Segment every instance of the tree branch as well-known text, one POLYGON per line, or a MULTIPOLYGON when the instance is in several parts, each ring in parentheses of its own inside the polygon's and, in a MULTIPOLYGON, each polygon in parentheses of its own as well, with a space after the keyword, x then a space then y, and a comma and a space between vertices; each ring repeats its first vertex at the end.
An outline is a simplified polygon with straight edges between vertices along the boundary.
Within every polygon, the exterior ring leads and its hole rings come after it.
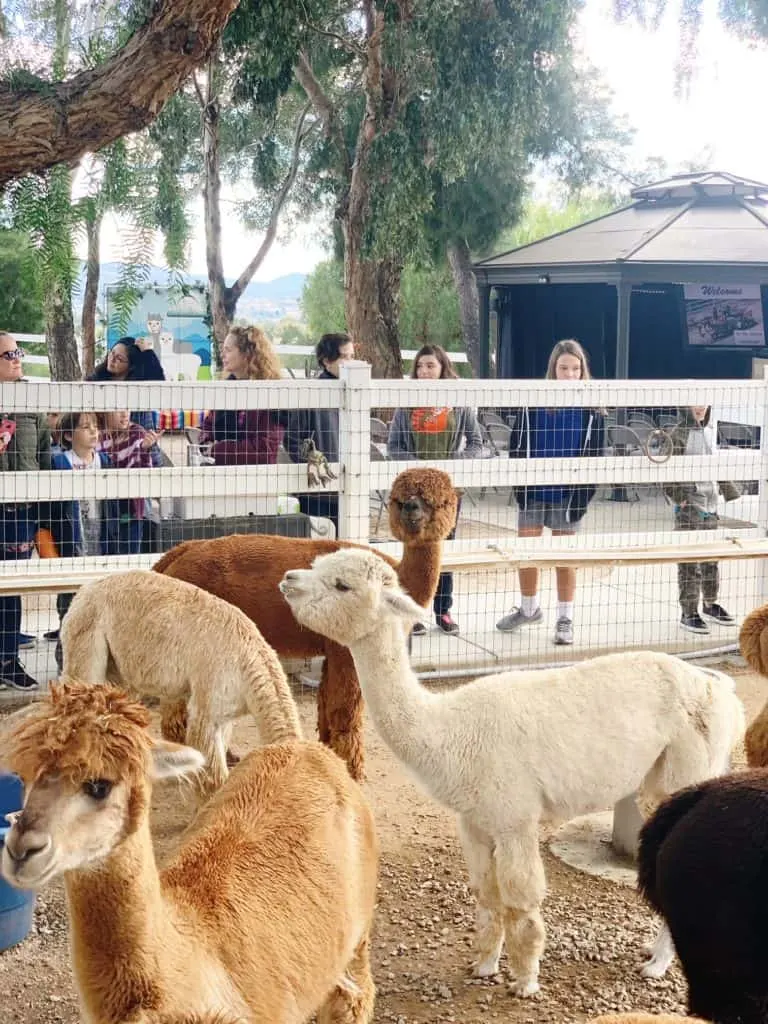
POLYGON ((347 177, 351 171, 349 153, 338 120, 336 108, 325 93, 313 70, 306 52, 302 50, 299 54, 294 70, 298 81, 304 90, 322 124, 327 136, 332 139, 336 146, 342 165, 343 172, 347 177))
POLYGON ((335 40, 341 44, 346 49, 358 56, 365 56, 365 50, 352 40, 338 33, 328 30, 323 29, 311 22, 307 20, 306 27, 313 32, 321 36, 335 40))
POLYGON ((36 87, 14 88, 12 83, 0 82, 0 186, 25 173, 38 172, 59 163, 75 164, 85 153, 95 151, 120 137, 149 125, 195 67, 203 63, 239 0, 157 0, 152 18, 130 37, 126 45, 105 63, 59 83, 42 82, 36 87))
POLYGON ((300 161, 302 143, 306 136, 304 125, 307 116, 313 104, 309 100, 300 113, 295 130, 290 167, 273 205, 265 235, 254 257, 231 287, 227 291, 227 301, 234 307, 252 278, 263 262, 276 236, 279 219, 297 175, 300 161))

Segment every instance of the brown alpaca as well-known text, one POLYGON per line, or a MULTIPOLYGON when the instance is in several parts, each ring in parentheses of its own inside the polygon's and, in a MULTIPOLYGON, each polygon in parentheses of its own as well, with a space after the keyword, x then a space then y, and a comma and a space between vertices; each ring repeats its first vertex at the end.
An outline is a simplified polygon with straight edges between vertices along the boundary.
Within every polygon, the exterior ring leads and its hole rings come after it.
POLYGON ((147 709, 113 686, 70 683, 52 685, 50 693, 7 725, 0 749, 9 768, 21 776, 27 788, 25 804, 4 840, 2 874, 14 887, 35 889, 63 875, 68 908, 73 969, 84 1021, 90 1024, 238 1021, 303 1024, 316 1012, 319 1024, 366 1024, 372 1019, 374 994, 368 959, 368 938, 376 899, 377 843, 372 813, 363 793, 334 754, 318 743, 297 742, 260 748, 244 758, 195 818, 165 869, 157 871, 149 826, 152 779, 181 777, 200 770, 205 758, 194 749, 152 740, 147 709))
MULTIPOLYGON (((741 654, 752 669, 764 676, 768 676, 768 605, 764 605, 749 614, 742 625, 739 637, 741 654)), ((745 747, 749 766, 755 768, 768 767, 768 701, 745 731, 745 747)))
MULTIPOLYGON (((348 650, 298 624, 277 588, 286 570, 309 567, 317 556, 360 545, 342 541, 303 540, 261 535, 235 535, 212 540, 186 542, 172 549, 153 566, 156 571, 188 581, 237 606, 255 622, 266 641, 284 658, 305 658, 324 656, 318 699, 318 731, 320 741, 328 745, 346 762, 353 777, 359 780, 364 776, 364 754, 362 734, 362 697, 352 658, 348 650)), ((415 468, 402 472, 393 483, 388 504, 391 533, 405 545, 400 564, 380 552, 375 552, 397 570, 400 585, 425 608, 435 593, 440 572, 443 540, 455 526, 458 498, 448 475, 432 468, 415 468)), ((175 703, 163 707, 162 730, 165 738, 182 742, 186 731, 185 704, 175 703)))

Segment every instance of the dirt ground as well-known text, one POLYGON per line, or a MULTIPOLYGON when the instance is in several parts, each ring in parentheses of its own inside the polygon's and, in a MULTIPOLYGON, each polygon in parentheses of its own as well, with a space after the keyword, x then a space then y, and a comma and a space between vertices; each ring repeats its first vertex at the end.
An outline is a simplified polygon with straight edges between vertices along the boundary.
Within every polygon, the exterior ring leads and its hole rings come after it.
MULTIPOLYGON (((368 790, 376 814, 382 849, 379 905, 373 945, 373 969, 378 988, 375 1021, 396 1024, 503 1021, 524 1024, 584 1021, 604 1011, 638 1009, 654 1012, 684 1012, 685 987, 677 965, 662 981, 648 982, 638 976, 644 944, 655 934, 655 921, 630 888, 578 873, 554 859, 542 838, 549 890, 544 909, 548 938, 541 974, 542 992, 531 1000, 518 1000, 508 994, 503 977, 477 982, 468 975, 473 908, 452 818, 419 792, 369 726, 367 730, 368 790)), ((59 883, 39 894, 33 934, 19 946, 0 955, 0 978, 5 1020, 17 1024, 74 1024, 80 1020, 69 966, 66 913, 62 887, 59 883)), ((158 786, 153 807, 153 829, 160 858, 169 851, 191 815, 182 790, 158 786)), ((730 663, 721 667, 735 676, 750 719, 764 702, 768 688, 764 680, 730 663)), ((307 736, 314 731, 315 694, 306 688, 296 694, 307 736)), ((237 728, 234 746, 242 754, 253 744, 254 732, 245 719, 237 728)))

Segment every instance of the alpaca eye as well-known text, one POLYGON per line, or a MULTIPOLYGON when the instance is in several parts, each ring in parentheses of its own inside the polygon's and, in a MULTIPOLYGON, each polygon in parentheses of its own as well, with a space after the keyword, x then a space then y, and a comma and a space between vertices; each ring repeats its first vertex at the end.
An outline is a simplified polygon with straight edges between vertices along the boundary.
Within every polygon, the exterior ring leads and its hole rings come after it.
POLYGON ((335 589, 341 592, 348 592, 351 588, 340 580, 337 580, 335 584, 335 589))
POLYGON ((96 801, 101 801, 105 799, 111 791, 113 785, 110 781, 103 779, 98 779, 94 780, 89 780, 84 783, 82 788, 85 794, 96 801))

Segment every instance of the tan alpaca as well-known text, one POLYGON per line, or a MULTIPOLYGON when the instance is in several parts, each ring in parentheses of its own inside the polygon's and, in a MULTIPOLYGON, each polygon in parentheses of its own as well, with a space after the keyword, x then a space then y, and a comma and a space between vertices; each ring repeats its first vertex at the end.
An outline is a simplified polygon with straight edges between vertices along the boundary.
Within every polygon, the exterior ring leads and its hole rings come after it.
POLYGON ((188 583, 144 570, 109 575, 80 589, 62 623, 63 678, 112 683, 140 695, 167 701, 185 700, 189 710, 185 741, 206 755, 207 771, 200 780, 204 790, 218 788, 227 777, 226 746, 234 719, 251 712, 263 743, 276 743, 301 738, 301 727, 281 662, 251 620, 234 606, 188 583))
MULTIPOLYGON (((282 658, 324 657, 318 700, 318 737, 346 761, 354 779, 363 778, 362 697, 353 661, 347 649, 297 623, 279 593, 278 586, 287 569, 310 566, 318 555, 360 546, 341 541, 299 540, 277 536, 237 535, 206 541, 190 541, 173 548, 154 565, 155 571, 191 582, 242 609, 282 658)), ((390 492, 389 517, 392 534, 405 545, 400 563, 377 551, 376 555, 397 569, 400 585, 424 608, 432 599, 439 579, 443 539, 453 530, 457 513, 457 496, 448 475, 432 468, 414 468, 397 475, 390 492)), ((184 706, 174 705, 163 710, 163 734, 167 739, 183 741, 185 727, 184 706)))
POLYGON ((702 1019, 684 1016, 670 1015, 656 1015, 644 1013, 624 1013, 620 1014, 601 1016, 591 1020, 586 1024, 707 1024, 702 1019))
POLYGON ((5 764, 22 777, 27 788, 25 805, 5 839, 1 871, 8 882, 20 888, 38 888, 63 875, 69 914, 73 968, 85 1024, 112 1024, 212 1020, 302 1024, 317 1011, 319 1024, 366 1024, 372 1018, 374 995, 368 956, 368 938, 376 899, 377 845, 373 817, 365 797, 337 756, 318 743, 297 742, 261 748, 246 756, 199 813, 166 867, 158 873, 148 824, 153 779, 180 777, 200 769, 204 759, 197 750, 151 739, 146 708, 109 685, 53 684, 49 695, 26 710, 0 744, 5 764))
MULTIPOLYGON (((743 622, 739 637, 741 654, 753 670, 764 676, 768 676, 768 605, 764 605, 750 613, 743 622)), ((763 707, 747 729, 745 736, 745 747, 749 766, 755 768, 768 767, 768 701, 763 707)))

